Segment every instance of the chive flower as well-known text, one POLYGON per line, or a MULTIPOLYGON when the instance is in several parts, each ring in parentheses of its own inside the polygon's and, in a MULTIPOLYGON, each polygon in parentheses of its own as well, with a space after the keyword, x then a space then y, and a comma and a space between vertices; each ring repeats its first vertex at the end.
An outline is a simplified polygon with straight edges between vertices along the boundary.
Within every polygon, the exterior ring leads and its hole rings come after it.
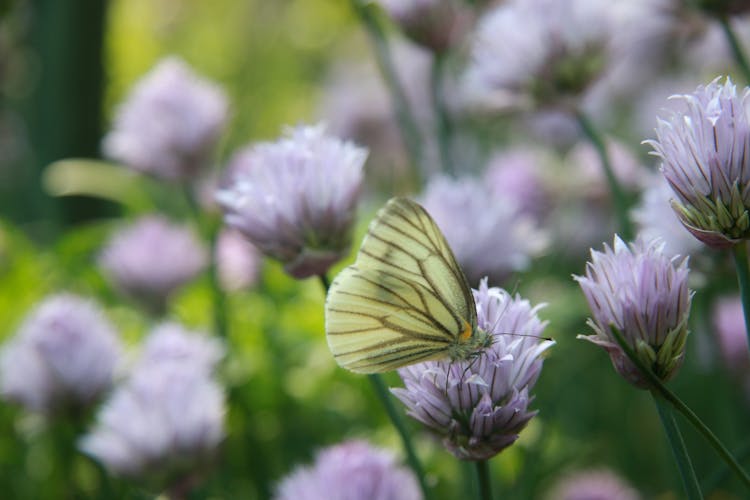
POLYGON ((644 141, 653 147, 655 154, 662 160, 661 171, 674 192, 672 206, 685 228, 703 243, 714 248, 728 248, 742 240, 750 238, 750 153, 750 88, 746 87, 740 93, 728 77, 722 85, 719 77, 706 86, 700 86, 692 94, 672 96, 684 103, 684 111, 672 111, 664 118, 659 118, 656 130, 657 140, 644 141))
POLYGON ((392 393, 407 406, 407 414, 419 421, 441 438, 444 445, 453 455, 462 460, 487 460, 515 442, 520 432, 537 412, 528 408, 534 399, 530 393, 540 374, 543 363, 542 354, 555 343, 540 337, 546 325, 537 315, 540 306, 532 307, 529 302, 518 297, 513 297, 502 289, 488 286, 485 278, 474 292, 478 316, 478 326, 492 335, 493 344, 473 359, 459 362, 446 360, 425 362, 403 368, 398 371, 406 387, 391 389, 392 393))
POLYGON ((641 239, 630 245, 615 236, 613 247, 604 244, 604 252, 591 249, 591 260, 587 263, 585 276, 575 276, 589 304, 592 314, 587 323, 595 331, 594 335, 578 337, 600 346, 608 353, 617 372, 629 382, 640 388, 649 388, 648 380, 631 361, 621 347, 614 332, 618 332, 644 365, 665 382, 674 376, 684 360, 692 293, 688 287, 688 258, 670 257, 663 252, 663 243, 659 240, 648 241, 641 239))
POLYGON ((348 253, 363 176, 363 167, 367 154, 367 150, 326 134, 324 125, 287 128, 284 137, 275 142, 255 144, 237 153, 229 166, 230 177, 225 188, 218 191, 217 198, 224 211, 226 224, 238 230, 264 254, 283 263, 286 272, 297 279, 324 274, 330 266, 348 253))

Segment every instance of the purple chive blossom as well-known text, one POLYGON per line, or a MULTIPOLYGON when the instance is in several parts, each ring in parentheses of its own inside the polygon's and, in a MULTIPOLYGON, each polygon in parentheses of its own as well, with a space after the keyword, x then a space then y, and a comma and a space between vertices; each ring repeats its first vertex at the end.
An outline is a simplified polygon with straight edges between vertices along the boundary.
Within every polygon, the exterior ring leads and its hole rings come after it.
POLYGON ((256 282, 260 274, 262 263, 262 254, 237 231, 229 229, 221 232, 218 241, 216 260, 221 287, 227 291, 236 291, 248 288, 256 282))
POLYGON ((104 139, 103 150, 107 156, 135 170, 168 180, 190 180, 196 173, 207 165, 227 119, 227 99, 220 88, 194 74, 190 68, 178 58, 170 57, 162 61, 136 85, 127 99, 119 108, 112 129, 104 139))
POLYGON ((717 301, 714 307, 712 318, 713 328, 721 357, 728 371, 736 375, 743 376, 750 374, 750 358, 748 354, 748 343, 741 300, 737 297, 726 297, 717 301))
POLYGON ((349 441, 323 450, 318 453, 315 462, 310 466, 299 467, 280 482, 276 489, 274 500, 380 500, 422 500, 422 495, 415 477, 409 469, 397 465, 394 457, 390 452, 373 447, 363 441, 349 441))
MULTIPOLYGON (((566 159, 573 172, 574 184, 578 190, 584 194, 586 198, 598 200, 608 200, 611 196, 604 172, 601 166, 601 161, 596 151, 589 141, 579 143, 571 150, 566 159)), ((619 182, 624 189, 634 191, 642 185, 650 172, 623 144, 609 139, 606 145, 613 171, 619 182)))
POLYGON ((587 321, 596 335, 578 336, 598 345, 608 352, 615 368, 627 381, 641 388, 649 388, 649 382, 622 350, 613 331, 619 332, 644 365, 663 381, 667 381, 675 375, 684 358, 692 293, 688 288, 688 267, 686 258, 670 257, 663 253, 663 244, 658 240, 647 242, 641 238, 629 246, 616 236, 612 249, 605 244, 603 253, 591 249, 591 261, 586 264, 586 276, 575 276, 591 308, 592 318, 587 321))
POLYGON ((432 50, 439 52, 446 50, 457 43, 470 25, 470 20, 469 10, 461 5, 461 1, 453 0, 376 0, 393 20, 400 26, 404 33, 418 43, 432 50))
POLYGON ((716 248, 727 248, 750 236, 750 216, 747 211, 750 204, 750 88, 746 88, 739 94, 729 78, 722 85, 717 78, 705 87, 701 86, 692 94, 672 97, 684 101, 686 110, 682 112, 671 112, 665 119, 659 118, 656 130, 657 140, 646 141, 662 161, 661 170, 674 192, 672 206, 686 229, 706 245, 716 248))
POLYGON ((670 205, 670 199, 672 195, 672 190, 661 175, 652 175, 648 179, 639 204, 632 210, 632 217, 638 228, 638 233, 646 242, 660 237, 664 243, 666 251, 672 254, 689 255, 696 253, 702 247, 701 243, 690 235, 684 228, 670 205))
POLYGON ((207 370, 206 359, 195 360, 195 354, 179 345, 165 346, 166 342, 163 337, 158 348, 153 345, 156 341, 152 337, 145 354, 130 376, 112 395, 100 411, 94 429, 80 440, 80 449, 101 462, 115 474, 139 480, 155 488, 167 488, 183 481, 195 470, 211 461, 224 435, 225 400, 223 390, 207 370), (155 356, 161 356, 163 361, 157 362, 155 356), (174 352, 166 353, 167 348, 171 348, 174 352))
POLYGON ((299 279, 324 274, 330 266, 348 252, 367 151, 352 144, 327 135, 323 125, 288 128, 284 137, 273 143, 261 143, 243 150, 235 156, 229 169, 232 174, 227 187, 217 193, 217 198, 224 210, 226 223, 238 230, 265 254, 282 262, 286 271, 292 276, 299 279))
POLYGON ((489 160, 485 177, 491 190, 499 197, 507 198, 513 201, 522 213, 531 215, 538 221, 551 208, 549 202, 550 194, 544 184, 542 170, 544 159, 542 154, 530 149, 518 149, 496 154, 489 160))
POLYGON ((187 364, 196 369, 202 369, 210 375, 224 355, 224 349, 221 342, 203 333, 188 331, 181 325, 177 323, 165 323, 155 327, 145 341, 140 362, 144 364, 152 364, 159 365, 169 363, 180 363, 187 364))
POLYGON ((611 23, 610 2, 584 0, 529 0, 522 2, 506 2, 491 10, 480 20, 473 46, 473 64, 468 72, 490 92, 516 96, 519 106, 539 106, 563 103, 568 100, 577 99, 605 71, 609 57, 607 48, 610 34, 608 27, 611 23))
POLYGON ((643 497, 622 478, 614 472, 607 469, 599 469, 579 471, 567 475, 557 482, 545 496, 546 500, 639 500, 643 497))
POLYGON ((539 306, 533 308, 528 301, 512 297, 502 289, 488 286, 485 278, 474 292, 478 316, 478 326, 493 336, 493 344, 474 359, 463 361, 432 361, 406 367, 398 371, 406 387, 391 390, 406 405, 408 414, 425 425, 441 437, 446 448, 457 457, 464 460, 484 460, 492 457, 516 441, 520 432, 537 412, 528 409, 533 397, 529 394, 540 374, 543 362, 542 353, 555 343, 539 339, 546 325, 537 316, 539 306))
POLYGON ((0 390, 5 399, 19 403, 29 410, 49 414, 91 404, 110 388, 115 370, 121 356, 121 345, 116 332, 100 310, 93 302, 71 294, 61 294, 49 297, 28 314, 16 335, 5 343, 0 354, 0 390))
POLYGON ((146 216, 113 236, 100 255, 99 264, 105 274, 119 290, 142 303, 145 307, 157 313, 164 312, 169 295, 195 277, 206 265, 207 257, 205 249, 189 229, 174 224, 159 216, 146 216))
POLYGON ((542 253, 547 244, 547 237, 538 227, 533 217, 522 213, 510 196, 504 197, 497 193, 485 182, 470 178, 456 180, 438 176, 430 182, 422 196, 422 203, 444 233, 459 263, 466 273, 470 283, 477 283, 483 277, 488 275, 497 281, 505 279, 512 273, 526 269, 533 258, 542 253))

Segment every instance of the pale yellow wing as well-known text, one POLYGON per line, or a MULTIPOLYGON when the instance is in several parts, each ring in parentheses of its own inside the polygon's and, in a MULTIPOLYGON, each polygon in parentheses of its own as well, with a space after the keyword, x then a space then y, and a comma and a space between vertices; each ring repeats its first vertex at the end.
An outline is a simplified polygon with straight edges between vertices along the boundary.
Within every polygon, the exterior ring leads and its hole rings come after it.
POLYGON ((342 271, 332 283, 326 302, 326 330, 329 346, 339 365, 356 372, 368 373, 389 371, 406 365, 447 356, 449 347, 472 333, 476 326, 475 305, 467 282, 443 236, 431 218, 421 206, 407 199, 393 198, 378 214, 370 226, 355 263, 342 271))

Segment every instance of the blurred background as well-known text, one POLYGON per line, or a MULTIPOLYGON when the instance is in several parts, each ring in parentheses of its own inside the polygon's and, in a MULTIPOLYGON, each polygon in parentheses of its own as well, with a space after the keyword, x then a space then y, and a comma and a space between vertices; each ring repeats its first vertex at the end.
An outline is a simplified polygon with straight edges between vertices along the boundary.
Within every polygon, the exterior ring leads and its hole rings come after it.
MULTIPOLYGON (((134 177, 102 179, 100 196, 60 196, 77 190, 75 174, 52 175, 49 166, 60 159, 101 159, 101 140, 134 83, 166 56, 177 55, 202 76, 223 88, 229 99, 229 119, 215 159, 217 173, 241 145, 278 138, 283 126, 326 121, 331 132, 369 147, 364 203, 360 206, 354 251, 375 211, 389 196, 420 192, 420 182, 411 170, 365 33, 349 2, 324 0, 81 0, 77 1, 0 0, 0 325, 0 338, 10 339, 34 304, 52 292, 69 291, 97 299, 131 351, 153 324, 154 318, 117 294, 96 265, 103 244, 119 223, 156 210, 187 222, 190 214, 179 191, 134 177), (123 194, 112 196, 110 183, 122 183, 123 194)), ((461 112, 464 101, 458 98, 447 105, 454 129, 453 156, 462 173, 478 175, 493 156, 521 147, 531 150, 542 173, 544 217, 539 219, 546 243, 527 248, 529 263, 499 273, 498 284, 544 307, 540 313, 557 345, 549 351, 532 406, 540 411, 515 444, 490 461, 498 498, 542 498, 559 479, 576 470, 609 468, 649 499, 680 499, 680 481, 649 395, 622 382, 601 350, 575 337, 588 333, 586 301, 570 275, 583 273, 589 247, 612 241, 615 225, 602 178, 594 174, 596 158, 581 145, 581 132, 563 117, 461 112)), ((230 349, 219 374, 228 399, 223 446, 190 498, 269 498, 275 485, 298 464, 310 463, 318 449, 352 438, 362 438, 400 454, 400 442, 365 378, 338 369, 324 341, 323 290, 315 279, 297 281, 285 274, 280 263, 258 260, 256 277, 227 294, 230 349)), ((652 138, 657 113, 671 93, 687 92, 725 73, 744 86, 715 21, 695 16, 667 34, 664 52, 656 62, 640 60, 643 70, 630 85, 607 85, 585 107, 610 140, 623 146, 623 175, 632 164, 647 177, 658 167, 641 140, 652 138)), ((736 293, 733 269, 727 255, 696 250, 690 256, 695 297, 685 364, 671 386, 746 464, 750 445, 747 433, 750 404, 747 366, 732 371, 722 358, 713 318, 715 298, 736 293)), ((150 489, 137 482, 110 476, 106 491, 97 464, 79 454, 66 471, 59 468, 57 438, 68 431, 11 403, 0 403, 0 491, 9 498, 99 497, 148 498, 150 489)), ((417 421, 407 421, 438 499, 466 498, 475 488, 468 466, 457 461, 417 421)), ((431 54, 407 39, 383 12, 377 11, 397 62, 416 115, 431 124, 427 81, 431 54)), ((702 439, 685 425, 684 436, 709 499, 748 498, 702 439)), ((212 330, 210 276, 201 275, 172 296, 165 316, 196 330, 212 330)), ((446 93, 458 92, 469 52, 467 40, 448 57, 446 93)), ((746 48, 750 46, 750 22, 740 16, 733 20, 746 48)), ((629 203, 636 207, 645 189, 642 179, 628 186, 629 203)), ((402 384, 394 372, 385 378, 393 388, 402 384)), ((440 154, 427 147, 428 162, 440 154)))

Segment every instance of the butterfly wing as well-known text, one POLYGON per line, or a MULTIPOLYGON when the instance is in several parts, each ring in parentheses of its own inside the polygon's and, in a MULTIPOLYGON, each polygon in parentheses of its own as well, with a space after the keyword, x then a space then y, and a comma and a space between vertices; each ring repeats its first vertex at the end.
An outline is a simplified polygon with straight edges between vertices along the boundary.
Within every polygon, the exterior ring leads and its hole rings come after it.
POLYGON ((416 203, 404 198, 393 198, 378 214, 370 226, 355 263, 340 273, 331 285, 326 303, 326 329, 329 346, 339 365, 356 372, 368 373, 388 371, 413 363, 445 357, 450 346, 473 331, 476 326, 476 312, 473 297, 466 279, 442 234, 426 211, 416 203))

